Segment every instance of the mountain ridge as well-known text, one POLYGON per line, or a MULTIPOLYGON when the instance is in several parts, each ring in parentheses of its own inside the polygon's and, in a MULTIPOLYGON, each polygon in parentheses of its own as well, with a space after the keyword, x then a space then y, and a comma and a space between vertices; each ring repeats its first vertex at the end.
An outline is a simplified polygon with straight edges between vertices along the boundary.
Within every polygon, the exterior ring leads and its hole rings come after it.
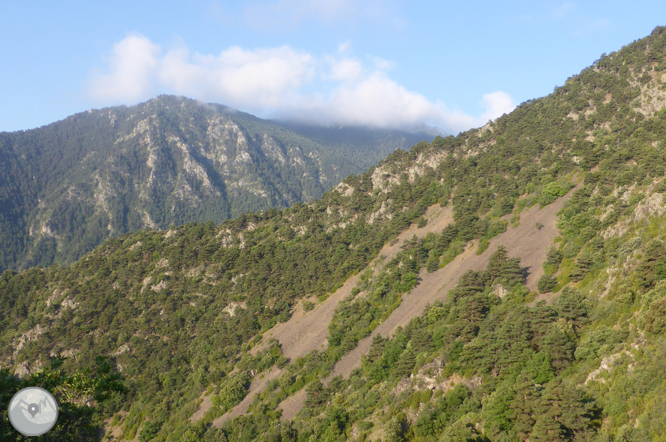
POLYGON ((97 411, 117 440, 303 441, 314 440, 471 441, 657 441, 666 434, 666 374, 660 364, 666 354, 666 76, 666 28, 659 27, 650 35, 600 59, 548 96, 521 104, 515 111, 483 127, 395 152, 362 174, 349 176, 319 199, 280 210, 250 213, 222 222, 184 225, 165 231, 146 230, 111 239, 72 265, 2 273, 0 290, 0 382, 17 372, 29 379, 50 362, 45 355, 68 356, 61 368, 70 372, 92 365, 96 355, 106 356, 130 388, 97 411), (270 335, 299 314, 314 315, 343 289, 345 295, 326 324, 317 323, 314 332, 326 331, 326 347, 303 354, 286 353, 270 335), (335 365, 357 350, 368 351, 347 377, 335 376, 335 365), (421 236, 402 234, 428 228, 430 210, 451 211, 451 219, 421 236), (458 264, 465 271, 445 293, 434 283, 458 264), (384 262, 380 250, 396 246, 384 262), (420 314, 407 311, 428 301, 420 314), (388 319, 407 312, 398 322, 388 319))
MULTIPOLYGON (((397 131, 356 128, 347 130, 343 137, 333 132, 321 143, 279 125, 221 105, 203 104, 181 97, 161 96, 142 104, 86 111, 36 130, 0 134, 0 167, 5 178, 0 183, 0 201, 6 208, 0 212, 0 223, 7 234, 0 236, 4 252, 0 258, 0 269, 71 262, 100 243, 103 239, 143 228, 163 229, 187 222, 210 220, 216 222, 250 211, 289 206, 299 201, 306 202, 320 195, 350 173, 364 170, 381 157, 398 148, 406 148, 428 136, 397 131)), ((315 135, 318 129, 308 128, 315 135)))

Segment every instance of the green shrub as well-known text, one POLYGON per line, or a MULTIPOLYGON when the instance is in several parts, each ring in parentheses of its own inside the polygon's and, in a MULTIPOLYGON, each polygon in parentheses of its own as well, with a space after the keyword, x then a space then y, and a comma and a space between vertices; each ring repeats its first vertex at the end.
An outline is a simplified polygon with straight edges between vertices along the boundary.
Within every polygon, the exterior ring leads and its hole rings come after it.
POLYGON ((221 384, 219 393, 211 398, 211 401, 214 406, 220 408, 222 413, 226 412, 232 408, 237 404, 246 396, 251 377, 248 372, 242 372, 225 378, 224 378, 221 384))
POLYGON ((557 182, 553 182, 546 184, 542 190, 541 195, 539 199, 539 203, 543 206, 550 204, 560 197, 565 195, 572 186, 570 185, 562 185, 557 182))
POLYGON ((557 286, 557 280, 553 277, 545 274, 538 280, 537 287, 540 293, 546 293, 551 291, 557 286))

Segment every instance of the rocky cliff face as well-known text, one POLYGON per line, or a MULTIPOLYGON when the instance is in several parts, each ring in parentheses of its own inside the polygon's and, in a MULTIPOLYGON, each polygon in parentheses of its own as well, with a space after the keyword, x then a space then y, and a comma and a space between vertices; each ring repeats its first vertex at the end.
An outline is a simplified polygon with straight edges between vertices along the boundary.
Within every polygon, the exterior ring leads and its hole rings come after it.
POLYGON ((218 105, 206 105, 184 98, 161 96, 148 102, 132 107, 115 107, 81 113, 60 122, 31 131, 0 134, 0 168, 6 173, 0 184, 0 224, 5 232, 0 237, 3 247, 0 268, 23 268, 55 261, 68 262, 91 250, 107 237, 146 228, 163 229, 170 225, 209 220, 217 223, 249 211, 258 211, 310 201, 340 182, 347 175, 365 170, 389 152, 432 137, 428 135, 356 128, 353 132, 300 126, 296 130, 218 105))

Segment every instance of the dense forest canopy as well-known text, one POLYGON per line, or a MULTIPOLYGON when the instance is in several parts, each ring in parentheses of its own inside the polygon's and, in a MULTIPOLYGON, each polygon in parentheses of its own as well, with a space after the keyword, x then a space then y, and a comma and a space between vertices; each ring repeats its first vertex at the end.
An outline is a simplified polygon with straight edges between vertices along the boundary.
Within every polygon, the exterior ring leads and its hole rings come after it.
POLYGON ((106 357, 124 379, 123 399, 95 412, 121 440, 313 441, 317 440, 452 441, 632 441, 663 440, 666 434, 666 375, 660 363, 666 355, 666 180, 666 28, 656 28, 651 35, 600 59, 546 97, 521 104, 515 111, 479 129, 418 144, 409 151, 397 151, 365 173, 351 176, 313 202, 246 214, 220 223, 190 223, 164 232, 150 229, 110 239, 74 264, 3 273, 0 284, 0 364, 29 377, 49 365, 49 357, 63 357, 62 373, 94 369, 97 356, 106 357), (523 213, 555 204, 567 198, 556 219, 558 235, 543 247, 545 259, 536 292, 525 285, 531 270, 507 248, 494 247, 484 268, 463 273, 442 301, 434 303, 389 336, 371 334, 422 284, 456 260, 480 255, 497 238, 521 227, 523 213), (281 343, 264 337, 274 325, 288 321, 296 305, 314 313, 354 274, 359 282, 339 306, 327 326, 328 346, 291 361, 283 355, 281 343), (383 247, 412 225, 425 225, 428 207, 452 208, 452 218, 445 228, 406 240, 384 266, 368 268, 383 247), (359 367, 346 376, 330 376, 336 363, 370 335, 373 340, 359 367), (246 413, 226 414, 244 400, 250 388, 262 384, 246 413), (282 404, 301 397, 303 405, 287 420, 282 404))
POLYGON ((367 128, 329 128, 267 121, 220 105, 208 105, 180 97, 162 96, 131 107, 114 107, 80 113, 59 122, 34 130, 0 134, 0 271, 25 269, 36 265, 67 264, 73 262, 108 238, 143 229, 167 229, 172 225, 210 221, 218 223, 246 212, 288 207, 297 202, 308 202, 320 196, 350 174, 364 171, 391 152, 434 137, 429 133, 367 128))

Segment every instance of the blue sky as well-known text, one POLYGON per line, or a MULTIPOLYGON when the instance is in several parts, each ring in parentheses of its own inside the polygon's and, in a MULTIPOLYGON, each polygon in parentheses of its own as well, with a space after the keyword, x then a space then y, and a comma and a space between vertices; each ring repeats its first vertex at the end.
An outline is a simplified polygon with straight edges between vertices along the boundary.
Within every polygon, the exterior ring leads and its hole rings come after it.
POLYGON ((113 105, 139 103, 162 93, 183 95, 205 101, 225 104, 266 118, 289 117, 329 124, 364 124, 399 127, 428 122, 453 133, 483 124, 526 100, 546 95, 601 56, 649 34, 657 26, 666 24, 666 1, 499 1, 301 0, 199 1, 31 2, 9 0, 0 3, 0 132, 29 129, 60 120, 76 112, 113 105))

